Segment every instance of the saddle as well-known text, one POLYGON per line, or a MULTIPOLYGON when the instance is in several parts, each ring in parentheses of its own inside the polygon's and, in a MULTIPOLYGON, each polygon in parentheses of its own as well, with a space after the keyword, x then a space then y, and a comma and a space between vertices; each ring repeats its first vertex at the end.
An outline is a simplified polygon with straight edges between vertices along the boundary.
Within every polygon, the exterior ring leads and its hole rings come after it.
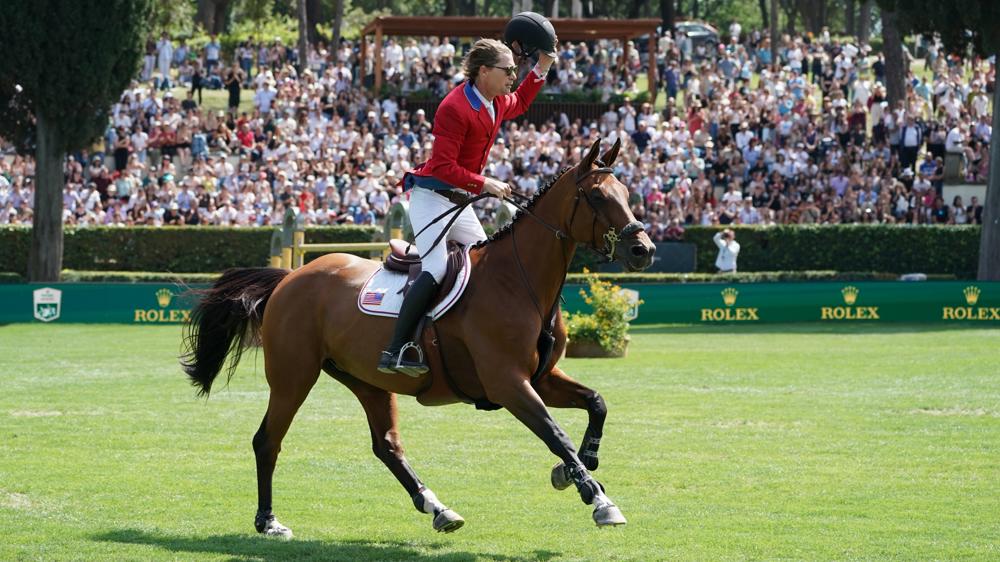
MULTIPOLYGON (((422 265, 419 252, 412 244, 400 239, 393 239, 389 241, 390 252, 384 261, 383 266, 388 270, 407 274, 407 281, 399 292, 405 295, 414 281, 422 271, 422 265)), ((439 286, 435 302, 449 293, 453 289, 459 274, 465 266, 466 258, 465 246, 453 241, 447 241, 447 248, 448 255, 446 272, 439 286)))

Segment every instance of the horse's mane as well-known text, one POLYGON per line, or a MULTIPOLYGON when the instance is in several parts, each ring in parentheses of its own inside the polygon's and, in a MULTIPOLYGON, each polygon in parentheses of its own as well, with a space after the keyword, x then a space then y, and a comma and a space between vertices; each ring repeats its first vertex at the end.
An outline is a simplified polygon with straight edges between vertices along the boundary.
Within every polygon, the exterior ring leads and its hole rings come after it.
MULTIPOLYGON (((568 166, 563 168, 548 180, 548 182, 537 191, 526 204, 525 208, 531 210, 538 200, 542 198, 559 180, 568 171, 574 167, 568 166)), ((488 239, 474 244, 471 248, 479 248, 505 237, 511 232, 514 225, 521 219, 524 214, 520 209, 513 217, 511 222, 493 233, 488 239)))

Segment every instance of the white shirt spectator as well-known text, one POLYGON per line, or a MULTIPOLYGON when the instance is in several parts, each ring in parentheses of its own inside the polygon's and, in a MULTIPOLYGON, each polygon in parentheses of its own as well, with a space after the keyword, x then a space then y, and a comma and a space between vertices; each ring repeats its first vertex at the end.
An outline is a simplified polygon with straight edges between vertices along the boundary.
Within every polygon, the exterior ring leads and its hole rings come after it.
POLYGON ((964 140, 963 136, 959 127, 955 126, 948 132, 945 143, 946 145, 946 151, 952 153, 961 153, 963 149, 962 145, 964 140))
POLYGON ((732 240, 724 239, 724 232, 718 232, 712 239, 719 248, 719 252, 715 264, 720 272, 736 272, 737 268, 737 259, 740 249, 740 244, 733 239, 732 240))

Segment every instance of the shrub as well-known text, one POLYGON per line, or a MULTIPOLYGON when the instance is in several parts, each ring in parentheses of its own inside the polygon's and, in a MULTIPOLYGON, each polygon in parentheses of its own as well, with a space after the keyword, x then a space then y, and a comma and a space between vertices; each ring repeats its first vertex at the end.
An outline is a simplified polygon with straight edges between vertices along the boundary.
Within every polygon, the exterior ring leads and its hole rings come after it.
POLYGON ((606 352, 622 352, 628 341, 628 313, 633 305, 620 291, 619 287, 601 279, 595 274, 585 271, 589 291, 581 288, 580 293, 587 305, 592 307, 593 313, 582 313, 572 314, 563 310, 569 340, 584 340, 597 342, 606 352))
MULTIPOLYGON (((131 271, 217 273, 232 267, 247 267, 268 265, 271 239, 275 228, 165 227, 135 227, 129 228, 97 227, 80 229, 68 228, 64 231, 64 248, 63 267, 67 269, 90 271, 131 271)), ((0 227, 0 269, 26 275, 28 256, 31 240, 31 229, 22 227, 0 227)), ((311 227, 306 229, 306 243, 331 243, 370 242, 381 231, 375 227, 355 226, 311 227)))

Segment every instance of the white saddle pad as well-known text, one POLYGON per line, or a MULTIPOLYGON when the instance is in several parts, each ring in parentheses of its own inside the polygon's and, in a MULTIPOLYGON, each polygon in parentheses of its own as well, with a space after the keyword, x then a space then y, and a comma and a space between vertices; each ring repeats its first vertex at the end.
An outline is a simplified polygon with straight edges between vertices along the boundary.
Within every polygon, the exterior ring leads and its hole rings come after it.
MULTIPOLYGON (((380 267, 365 283, 359 294, 358 301, 358 307, 364 313, 378 316, 397 317, 401 307, 403 299, 402 289, 407 282, 407 275, 380 267)), ((459 299, 466 287, 470 278, 471 266, 469 255, 470 245, 464 249, 465 255, 465 263, 462 270, 458 274, 453 288, 428 312, 432 319, 436 320, 445 314, 459 299)))

